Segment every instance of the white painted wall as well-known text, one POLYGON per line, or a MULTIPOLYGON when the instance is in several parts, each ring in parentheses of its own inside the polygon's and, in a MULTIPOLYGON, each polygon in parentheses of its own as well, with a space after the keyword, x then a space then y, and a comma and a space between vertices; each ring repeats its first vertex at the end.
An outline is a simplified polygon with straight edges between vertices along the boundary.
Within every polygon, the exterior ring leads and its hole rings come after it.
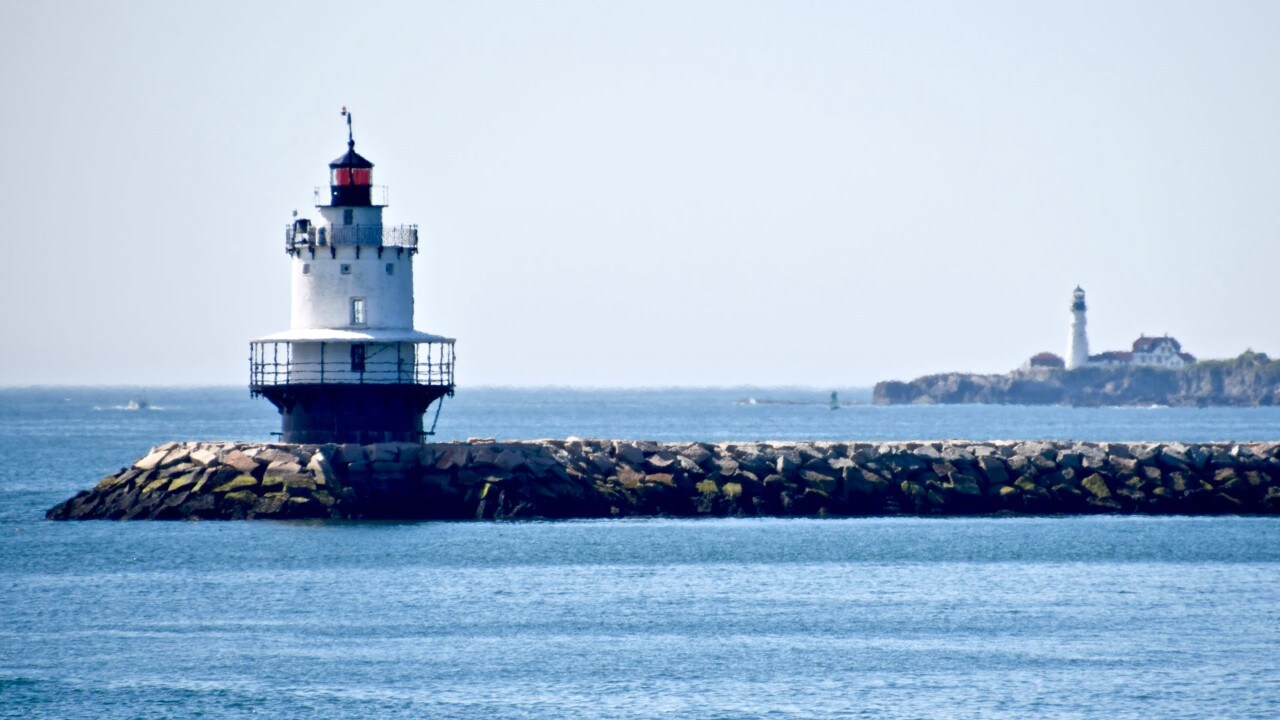
POLYGON ((1087 365, 1089 355, 1086 324, 1086 310, 1072 310, 1071 332, 1066 360, 1066 369, 1073 369, 1087 365))
POLYGON ((1081 287, 1077 286, 1072 292, 1072 303, 1070 307, 1072 319, 1067 352, 1064 359, 1066 369, 1070 370, 1088 365, 1089 359, 1089 352, 1087 336, 1087 329, 1085 293, 1081 287))
POLYGON ((303 250, 292 258, 291 329, 342 329, 387 328, 412 329, 414 303, 412 277, 412 253, 406 248, 381 248, 381 258, 377 247, 340 245, 329 247, 317 247, 315 251, 303 250), (357 297, 365 298, 366 324, 357 326, 351 323, 351 301, 357 297), (342 274, 343 265, 350 266, 349 274, 342 274))
MULTIPOLYGON (((291 258, 291 330, 332 330, 362 332, 382 330, 413 331, 414 309, 413 284, 413 253, 410 248, 382 246, 382 207, 317 206, 322 218, 317 223, 316 247, 300 247, 291 258), (353 300, 363 299, 364 323, 353 323, 353 300), (336 229, 361 228, 359 233, 332 232, 336 229), (346 222, 345 211, 351 211, 350 223, 346 222)), ((359 343, 365 348, 365 372, 352 370, 351 342, 310 340, 288 341, 262 348, 263 356, 255 360, 265 367, 275 362, 261 381, 268 383, 357 383, 375 384, 435 381, 415 376, 415 351, 419 363, 436 363, 434 372, 440 372, 441 353, 453 357, 451 344, 402 342, 397 337, 393 341, 359 343), (291 356, 280 356, 276 353, 291 347, 291 356)), ((425 366, 417 365, 419 372, 428 372, 425 366)))
POLYGON ((359 225, 381 225, 383 208, 379 206, 357 207, 351 207, 322 205, 317 207, 322 219, 318 226, 339 226, 344 225, 344 210, 352 210, 353 220, 352 224, 359 225))

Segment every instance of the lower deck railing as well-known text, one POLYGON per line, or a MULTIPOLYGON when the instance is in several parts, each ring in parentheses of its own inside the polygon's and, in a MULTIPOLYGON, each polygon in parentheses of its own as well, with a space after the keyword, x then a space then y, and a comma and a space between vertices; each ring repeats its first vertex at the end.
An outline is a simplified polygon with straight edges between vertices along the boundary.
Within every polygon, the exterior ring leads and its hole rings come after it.
POLYGON ((255 395, 266 387, 305 384, 408 384, 452 387, 454 383, 454 342, 406 343, 378 343, 266 341, 257 341, 250 344, 250 388, 255 395))

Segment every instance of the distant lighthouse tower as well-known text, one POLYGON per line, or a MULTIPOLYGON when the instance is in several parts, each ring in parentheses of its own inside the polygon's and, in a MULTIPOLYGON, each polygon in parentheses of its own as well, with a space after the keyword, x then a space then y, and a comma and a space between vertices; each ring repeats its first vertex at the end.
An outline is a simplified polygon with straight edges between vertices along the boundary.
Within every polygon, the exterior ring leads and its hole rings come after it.
POLYGON ((1085 293, 1081 287, 1077 286, 1073 292, 1071 332, 1066 360, 1066 368, 1070 370, 1081 367, 1087 364, 1089 354, 1086 327, 1086 312, 1085 293))
POLYGON ((420 442, 424 434, 423 415, 431 404, 453 393, 454 340, 413 330, 413 258, 418 249, 417 225, 384 226, 385 189, 371 186, 373 163, 355 152, 350 113, 343 107, 348 127, 347 153, 330 163, 330 184, 327 193, 315 192, 319 222, 297 217, 286 228, 285 249, 291 260, 291 329, 250 342, 251 394, 266 396, 282 415, 282 440, 292 443, 332 443, 420 442))

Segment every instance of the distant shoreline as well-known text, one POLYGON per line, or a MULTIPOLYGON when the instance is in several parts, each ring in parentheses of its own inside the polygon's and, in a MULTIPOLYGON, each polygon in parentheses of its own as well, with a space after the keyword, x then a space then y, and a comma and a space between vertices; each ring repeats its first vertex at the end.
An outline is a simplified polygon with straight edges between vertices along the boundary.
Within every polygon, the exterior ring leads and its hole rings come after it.
POLYGON ((1260 353, 1247 352, 1234 359, 1201 361, 1178 369, 1146 366, 1083 367, 1071 370, 1048 367, 1031 367, 1000 374, 945 373, 920 377, 908 382, 890 381, 878 383, 873 390, 872 403, 879 405, 928 404, 1061 405, 1080 407, 1130 407, 1153 406, 1182 407, 1243 407, 1280 405, 1280 363, 1260 353))

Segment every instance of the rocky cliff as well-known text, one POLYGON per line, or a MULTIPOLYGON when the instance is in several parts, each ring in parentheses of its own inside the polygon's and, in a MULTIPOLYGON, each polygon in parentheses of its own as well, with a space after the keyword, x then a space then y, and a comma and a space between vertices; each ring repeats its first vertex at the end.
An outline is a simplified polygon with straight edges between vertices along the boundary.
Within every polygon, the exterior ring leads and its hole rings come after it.
POLYGON ((479 441, 423 445, 304 445, 170 442, 47 512, 50 519, 412 518, 417 519, 581 518, 637 516, 800 516, 1000 513, 1280 513, 1280 444, 1139 444, 1043 442, 771 443, 669 443, 571 439, 522 442, 479 441))
POLYGON ((1077 406, 1127 405, 1132 406, 1162 405, 1177 406, 1251 406, 1280 404, 1280 361, 1272 361, 1264 354, 1248 352, 1235 359, 1200 362, 1178 370, 1146 366, 1086 367, 1073 370, 1040 368, 995 375, 952 373, 925 376, 909 382, 890 381, 878 383, 873 392, 873 404, 1057 404, 1077 406))

